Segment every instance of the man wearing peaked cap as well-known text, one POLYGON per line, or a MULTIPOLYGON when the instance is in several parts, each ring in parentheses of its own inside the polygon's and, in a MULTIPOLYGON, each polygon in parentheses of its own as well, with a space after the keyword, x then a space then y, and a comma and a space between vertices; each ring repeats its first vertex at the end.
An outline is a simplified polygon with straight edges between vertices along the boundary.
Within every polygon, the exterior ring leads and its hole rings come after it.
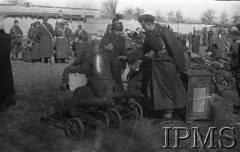
POLYGON ((139 68, 139 76, 133 77, 129 82, 129 90, 134 90, 135 92, 137 88, 141 88, 141 91, 145 98, 143 104, 147 109, 156 111, 161 110, 164 112, 164 116, 159 123, 170 123, 171 121, 172 113, 174 109, 180 109, 186 107, 188 99, 187 94, 183 85, 177 73, 182 73, 185 71, 185 67, 184 50, 180 43, 177 39, 173 32, 157 23, 155 25, 154 21, 155 19, 153 15, 145 14, 140 16, 138 20, 142 27, 146 33, 146 37, 142 49, 129 53, 126 57, 130 59, 138 55, 144 57, 144 55, 150 52, 153 52, 153 54, 143 60, 139 68))
POLYGON ((37 36, 40 40, 39 44, 39 48, 42 61, 44 63, 46 58, 49 64, 50 63, 52 58, 53 58, 54 54, 53 47, 53 43, 52 39, 55 35, 54 29, 53 29, 52 25, 47 22, 48 20, 48 18, 46 17, 44 17, 43 22, 40 26, 39 24, 37 36))
POLYGON ((40 56, 39 43, 39 38, 37 37, 38 29, 38 28, 40 24, 39 20, 38 22, 37 20, 34 24, 34 28, 32 30, 32 35, 31 39, 32 43, 32 62, 35 62, 36 60, 40 60, 41 54, 40 56))
POLYGON ((16 104, 14 94, 15 94, 14 87, 12 71, 11 62, 9 56, 10 58, 11 48, 11 38, 9 34, 5 33, 4 28, 4 16, 0 14, 0 74, 0 112, 7 110, 7 108, 16 104))
POLYGON ((18 20, 14 20, 14 24, 16 23, 20 23, 19 22, 18 20))
POLYGON ((78 42, 79 39, 83 39, 85 41, 89 40, 88 39, 88 34, 82 27, 82 25, 79 25, 77 30, 75 32, 73 36, 75 38, 75 42, 78 42))
POLYGON ((20 56, 22 44, 22 37, 23 33, 21 29, 18 25, 19 21, 18 23, 18 20, 14 20, 14 25, 11 29, 9 33, 11 35, 12 41, 12 59, 22 58, 20 56))
POLYGON ((138 18, 139 23, 143 22, 141 21, 152 22, 152 24, 155 20, 155 17, 149 14, 145 14, 141 16, 138 18))
POLYGON ((32 23, 31 24, 31 25, 28 31, 28 44, 32 44, 33 42, 33 34, 34 36, 33 32, 35 27, 33 26, 36 24, 32 23))

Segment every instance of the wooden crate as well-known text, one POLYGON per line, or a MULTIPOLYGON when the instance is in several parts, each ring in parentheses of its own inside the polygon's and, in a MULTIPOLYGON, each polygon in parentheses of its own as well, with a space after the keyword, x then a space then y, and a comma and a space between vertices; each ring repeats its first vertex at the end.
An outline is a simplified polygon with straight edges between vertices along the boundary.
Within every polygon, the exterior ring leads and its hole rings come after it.
POLYGON ((182 75, 181 75, 185 88, 188 94, 189 101, 189 105, 187 108, 186 120, 188 121, 201 120, 209 120, 210 118, 210 98, 212 90, 212 74, 204 70, 189 70, 182 75))

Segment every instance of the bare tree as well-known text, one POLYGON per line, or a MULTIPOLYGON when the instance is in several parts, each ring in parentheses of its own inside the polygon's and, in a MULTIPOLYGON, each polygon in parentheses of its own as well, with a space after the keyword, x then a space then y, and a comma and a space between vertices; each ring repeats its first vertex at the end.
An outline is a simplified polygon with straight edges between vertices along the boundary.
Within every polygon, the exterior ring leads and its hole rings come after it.
POLYGON ((175 22, 175 16, 173 11, 171 11, 167 13, 167 18, 168 22, 173 23, 175 22))
POLYGON ((134 12, 134 16, 136 20, 137 19, 146 11, 142 8, 137 7, 134 12))
POLYGON ((26 2, 23 0, 7 0, 10 4, 18 5, 22 5, 26 2))
POLYGON ((228 15, 224 10, 222 13, 221 11, 220 18, 219 16, 220 19, 219 23, 222 25, 226 25, 227 24, 229 20, 228 15))
POLYGON ((183 13, 179 10, 180 11, 176 11, 176 23, 183 23, 184 21, 182 14, 183 13))
POLYGON ((216 11, 212 9, 208 9, 204 12, 203 13, 201 17, 201 22, 205 24, 214 24, 214 19, 216 18, 215 15, 216 11))
POLYGON ((124 18, 127 19, 131 19, 135 17, 133 17, 134 13, 134 8, 129 8, 131 7, 127 8, 126 8, 124 12, 124 18))
POLYGON ((7 2, 11 4, 18 5, 28 5, 33 3, 31 2, 30 2, 27 0, 4 0, 7 2))
POLYGON ((134 8, 129 8, 131 7, 127 8, 126 8, 124 12, 124 14, 129 15, 133 15, 134 11, 134 8))
POLYGON ((161 22, 166 22, 164 15, 158 10, 158 12, 157 10, 155 14, 156 20, 156 21, 161 22))
POLYGON ((238 12, 234 12, 234 15, 232 17, 232 23, 235 24, 240 22, 240 16, 238 12))
POLYGON ((118 0, 108 0, 104 1, 102 5, 103 5, 103 9, 105 13, 107 13, 109 17, 113 18, 115 16, 117 8, 118 0))

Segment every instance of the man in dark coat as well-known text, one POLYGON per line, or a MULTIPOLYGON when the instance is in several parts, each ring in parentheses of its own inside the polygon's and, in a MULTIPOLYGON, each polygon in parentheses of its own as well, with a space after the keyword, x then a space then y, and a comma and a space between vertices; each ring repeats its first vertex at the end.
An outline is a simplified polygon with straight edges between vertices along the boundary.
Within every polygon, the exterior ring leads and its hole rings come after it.
POLYGON ((187 94, 182 83, 178 74, 185 72, 184 50, 180 43, 175 36, 173 32, 166 28, 154 22, 155 18, 151 15, 146 14, 141 16, 138 20, 142 25, 143 29, 147 32, 147 35, 144 43, 141 49, 128 54, 127 55, 128 60, 137 56, 144 58, 139 68, 137 76, 132 78, 129 83, 129 90, 134 90, 139 89, 144 95, 144 105, 147 109, 156 111, 160 110, 164 110, 164 118, 160 120, 160 123, 167 123, 171 122, 172 113, 174 109, 179 109, 185 107, 187 104, 188 99, 187 94), (154 53, 148 57, 144 57, 144 55, 150 52, 151 51, 154 53))
POLYGON ((32 43, 33 39, 33 32, 35 25, 35 23, 31 23, 30 27, 28 31, 28 43, 32 43))
POLYGON ((72 64, 64 69, 62 77, 62 84, 60 88, 62 90, 66 90, 68 87, 69 78, 69 74, 73 73, 86 74, 89 70, 90 69, 86 66, 87 64, 89 59, 93 56, 94 52, 94 50, 92 46, 87 42, 88 36, 86 35, 81 35, 79 38, 79 43, 77 47, 77 55, 73 63, 74 64, 72 64))
MULTIPOLYGON (((82 25, 79 25, 77 30, 75 32, 73 36, 75 39, 78 39, 80 37, 86 37, 84 36, 88 33, 82 28, 82 25)), ((79 41, 77 40, 75 40, 75 42, 79 41)))
MULTIPOLYGON (((238 95, 239 99, 240 97, 240 48, 239 41, 238 43, 236 39, 235 46, 235 48, 234 46, 236 52, 234 53, 237 54, 237 60, 235 57, 235 62, 237 62, 236 66, 233 68, 235 68, 234 71, 234 77, 236 78, 236 82, 238 95)), ((240 102, 236 102, 238 103, 234 103, 233 107, 235 112, 236 109, 239 114, 240 112, 240 102)), ((240 24, 237 25, 238 29, 239 31, 240 29, 240 24)))
POLYGON ((69 55, 69 50, 70 52, 68 41, 69 35, 67 39, 66 32, 64 27, 64 23, 60 23, 58 28, 55 31, 55 35, 57 36, 56 43, 56 59, 60 64, 60 60, 64 59, 65 61, 66 62, 67 62, 69 55))
POLYGON ((118 91, 119 89, 113 76, 114 73, 119 71, 119 68, 117 58, 114 56, 113 51, 114 45, 113 47, 112 40, 111 40, 104 38, 103 38, 102 42, 103 48, 90 59, 88 63, 89 71, 86 75, 88 77, 88 81, 87 86, 89 86, 90 87, 92 91, 94 96, 99 98, 110 97, 110 96, 113 92, 114 91, 118 91))
MULTIPOLYGON (((113 51, 113 55, 117 58, 117 57, 126 55, 125 40, 125 38, 121 36, 122 30, 123 30, 123 26, 121 22, 117 22, 112 24, 112 33, 110 33, 104 36, 103 38, 106 39, 111 40, 113 45, 114 45, 113 51)), ((121 77, 121 72, 125 70, 126 66, 126 64, 124 60, 120 59, 118 59, 119 72, 114 74, 113 76, 120 88, 123 90, 123 85, 121 77)), ((100 42, 99 47, 99 49, 103 49, 103 45, 101 40, 100 42)))
POLYGON ((212 41, 214 32, 213 31, 211 26, 210 29, 208 32, 208 44, 211 45, 212 44, 211 41, 212 41))
POLYGON ((3 18, 4 17, 0 16, 0 72, 1 70, 0 79, 0 111, 5 110, 6 110, 7 107, 15 105, 14 90, 13 77, 12 73, 12 69, 10 60, 11 46, 11 39, 10 35, 5 33, 3 26, 3 18))
MULTIPOLYGON (((39 44, 38 46, 39 41, 36 37, 37 31, 36 23, 32 23, 31 26, 28 31, 28 42, 29 48, 32 52, 32 57, 31 55, 32 62, 36 61, 36 60, 40 59, 39 48, 39 44)), ((39 23, 40 25, 40 22, 39 23)))
POLYGON ((38 32, 38 28, 40 24, 39 20, 38 22, 37 20, 34 24, 33 34, 32 41, 33 42, 32 45, 32 60, 33 62, 37 60, 40 60, 41 56, 39 48, 39 44, 40 40, 37 36, 38 32))
POLYGON ((12 58, 13 60, 17 59, 22 47, 22 37, 23 33, 21 29, 18 25, 19 21, 18 23, 18 20, 14 20, 14 26, 11 28, 9 33, 12 39, 12 58))
POLYGON ((53 38, 55 33, 54 32, 52 25, 47 22, 48 20, 48 19, 46 16, 43 20, 43 23, 38 27, 38 31, 37 36, 40 40, 39 47, 42 60, 43 63, 44 61, 44 59, 48 59, 48 63, 49 62, 51 61, 51 57, 55 56, 54 55, 53 46, 52 38, 53 38))

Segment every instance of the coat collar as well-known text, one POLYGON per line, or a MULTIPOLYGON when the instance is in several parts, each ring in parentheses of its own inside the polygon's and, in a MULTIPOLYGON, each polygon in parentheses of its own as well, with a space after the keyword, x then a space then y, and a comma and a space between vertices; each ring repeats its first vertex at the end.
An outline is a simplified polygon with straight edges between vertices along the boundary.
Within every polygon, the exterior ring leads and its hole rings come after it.
POLYGON ((154 30, 150 32, 152 33, 150 34, 157 36, 161 36, 161 34, 163 29, 161 25, 157 23, 156 22, 154 30))

